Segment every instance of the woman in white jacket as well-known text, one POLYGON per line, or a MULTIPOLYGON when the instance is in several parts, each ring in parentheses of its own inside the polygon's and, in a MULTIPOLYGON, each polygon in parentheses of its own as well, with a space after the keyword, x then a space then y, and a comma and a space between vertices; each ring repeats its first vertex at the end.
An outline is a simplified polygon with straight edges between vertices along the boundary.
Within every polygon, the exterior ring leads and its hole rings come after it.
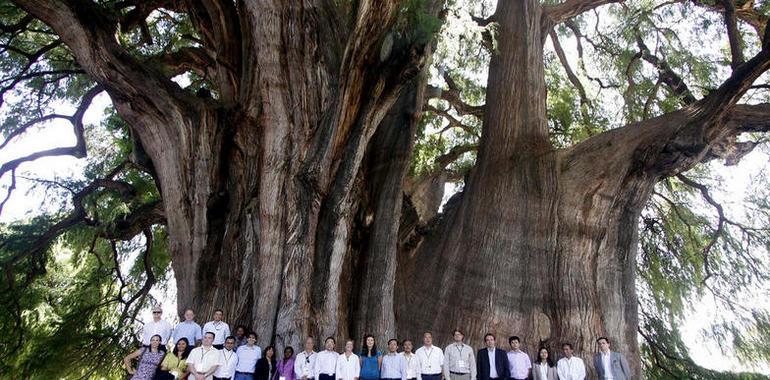
POLYGON ((336 369, 336 380, 358 380, 360 372, 360 363, 359 358, 353 351, 354 345, 354 341, 350 339, 346 341, 344 353, 338 357, 336 369))

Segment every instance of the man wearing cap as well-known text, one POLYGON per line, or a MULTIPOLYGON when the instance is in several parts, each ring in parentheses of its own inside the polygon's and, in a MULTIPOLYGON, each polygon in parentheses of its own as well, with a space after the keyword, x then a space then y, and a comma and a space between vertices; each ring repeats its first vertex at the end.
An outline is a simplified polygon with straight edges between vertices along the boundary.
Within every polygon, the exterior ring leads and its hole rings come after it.
POLYGON ((154 335, 159 335, 161 339, 160 349, 165 352, 166 350, 166 345, 171 335, 172 329, 170 323, 165 320, 161 319, 162 315, 162 308, 159 306, 154 306, 152 310, 153 320, 144 324, 142 336, 142 343, 145 347, 149 347, 151 339, 154 335))

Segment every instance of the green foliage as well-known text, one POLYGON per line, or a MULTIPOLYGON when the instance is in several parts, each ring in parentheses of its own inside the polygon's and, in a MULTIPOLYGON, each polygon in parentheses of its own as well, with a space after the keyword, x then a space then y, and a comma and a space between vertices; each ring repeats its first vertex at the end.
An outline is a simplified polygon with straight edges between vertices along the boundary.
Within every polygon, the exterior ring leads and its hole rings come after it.
POLYGON ((395 30, 406 40, 410 42, 422 45, 427 43, 434 38, 436 32, 438 32, 442 25, 442 21, 431 8, 433 0, 406 0, 401 7, 396 24, 395 30))
MULTIPOLYGON (((716 310, 721 310, 700 334, 724 354, 746 363, 770 363, 770 353, 767 304, 752 302, 756 299, 767 299, 770 276, 770 260, 768 254, 770 231, 767 227, 769 209, 766 200, 767 190, 762 186, 745 200, 746 215, 731 215, 725 210, 721 211, 699 190, 686 183, 672 179, 660 184, 653 201, 643 215, 638 272, 640 301, 643 315, 640 331, 646 339, 642 347, 644 361, 652 378, 665 378, 669 371, 680 374, 692 373, 692 378, 712 379, 731 378, 765 378, 748 375, 723 374, 701 368, 689 360, 689 352, 677 327, 695 312, 695 305, 709 305, 716 310)), ((707 167, 702 167, 695 173, 690 175, 710 190, 724 187, 722 180, 709 175, 707 167)))
POLYGON ((0 286, 0 328, 4 331, 15 331, 0 338, 0 378, 11 375, 35 378, 87 378, 94 377, 121 378, 122 372, 118 363, 135 342, 134 318, 153 298, 142 289, 148 279, 144 258, 149 257, 153 276, 163 288, 170 265, 165 228, 160 226, 152 227, 153 244, 149 253, 145 251, 146 240, 140 236, 125 242, 104 238, 119 229, 120 223, 141 207, 160 200, 153 179, 146 173, 128 165, 111 179, 131 187, 130 193, 107 187, 97 187, 92 191, 87 190, 92 181, 105 177, 128 158, 131 148, 124 122, 109 108, 102 125, 88 127, 89 145, 92 154, 84 170, 84 178, 54 181, 39 180, 38 189, 49 194, 48 204, 61 204, 58 211, 0 226, 3 238, 0 247, 0 262, 7 263, 13 257, 21 258, 3 272, 14 276, 13 287, 4 281, 0 286), (70 219, 72 214, 71 193, 81 193, 84 218, 61 230, 54 228, 57 224, 70 219))

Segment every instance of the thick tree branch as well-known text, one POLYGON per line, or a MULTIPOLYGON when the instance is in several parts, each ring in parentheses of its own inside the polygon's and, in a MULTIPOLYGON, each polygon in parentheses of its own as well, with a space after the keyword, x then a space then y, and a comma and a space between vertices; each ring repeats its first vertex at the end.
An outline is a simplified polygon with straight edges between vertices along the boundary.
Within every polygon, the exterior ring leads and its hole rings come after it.
POLYGON ((211 50, 215 55, 214 60, 216 64, 216 82, 222 101, 227 104, 233 102, 238 95, 240 78, 242 70, 243 40, 248 35, 241 33, 241 20, 235 2, 214 0, 184 0, 183 7, 190 15, 194 25, 203 38, 204 46, 211 50))
POLYGON ((206 49, 193 47, 185 47, 176 51, 153 58, 149 61, 154 64, 158 64, 162 66, 170 78, 188 71, 192 71, 203 77, 210 77, 213 73, 208 71, 211 69, 213 70, 216 65, 215 58, 209 55, 206 49))
POLYGON ((653 65, 658 70, 659 76, 659 80, 666 85, 671 91, 673 93, 680 98, 683 104, 687 105, 695 103, 697 100, 681 77, 670 67, 666 60, 659 58, 651 53, 641 37, 641 33, 637 32, 636 40, 641 54, 641 58, 653 65))
POLYGON ((545 33, 553 27, 553 26, 566 21, 583 13, 589 11, 606 4, 621 2, 623 0, 568 0, 555 5, 544 6, 543 29, 545 33))
POLYGON ((701 100, 678 111, 594 136, 563 152, 565 165, 590 165, 594 162, 610 162, 614 172, 629 175, 646 175, 655 180, 677 174, 708 158, 714 145, 725 142, 743 132, 752 131, 768 131, 769 124, 761 116, 767 109, 767 105, 734 105, 750 87, 754 81, 770 67, 770 47, 765 43, 762 50, 754 57, 734 70, 731 76, 717 89, 701 100))
POLYGON ((0 23, 0 31, 3 33, 15 33, 24 29, 35 19, 30 15, 25 15, 23 18, 14 24, 10 25, 5 25, 7 24, 0 23))
MULTIPOLYGON (((121 46, 115 37, 118 20, 111 18, 112 13, 98 3, 69 0, 15 0, 16 4, 51 27, 63 42, 68 46, 80 65, 94 80, 103 85, 117 104, 133 101, 133 107, 143 108, 143 121, 127 119, 135 128, 142 124, 160 129, 174 129, 177 125, 173 121, 179 120, 182 107, 200 102, 193 96, 184 91, 161 73, 136 59, 121 46), (151 93, 153 97, 146 97, 151 93)), ((156 129, 155 133, 163 132, 156 129)))
POLYGON ((426 94, 426 102, 431 99, 440 99, 447 102, 461 115, 471 115, 479 118, 483 118, 484 109, 485 109, 484 105, 474 106, 463 101, 460 97, 458 89, 443 90, 441 88, 429 85, 426 94))
POLYGON ((466 144, 462 145, 457 145, 453 147, 446 153, 439 156, 435 159, 435 163, 440 170, 444 170, 448 165, 455 161, 463 155, 468 152, 476 151, 478 148, 478 144, 466 144))

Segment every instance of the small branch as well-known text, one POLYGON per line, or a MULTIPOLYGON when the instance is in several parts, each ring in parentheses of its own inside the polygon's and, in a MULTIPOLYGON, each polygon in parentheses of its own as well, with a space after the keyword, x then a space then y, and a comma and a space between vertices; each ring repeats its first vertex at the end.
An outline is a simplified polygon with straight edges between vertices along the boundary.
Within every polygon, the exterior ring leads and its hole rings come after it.
MULTIPOLYGON (((129 317, 131 305, 137 302, 142 305, 152 287, 156 282, 156 277, 152 270, 152 259, 151 254, 153 246, 153 235, 151 229, 149 227, 142 229, 146 240, 146 247, 143 256, 143 261, 146 278, 144 283, 140 290, 127 300, 121 301, 124 305, 123 311, 119 319, 120 321, 135 320, 138 312, 138 308, 135 308, 133 314, 129 317)), ((113 252, 117 252, 114 241, 112 241, 113 252)), ((116 266, 116 269, 119 273, 119 266, 116 266)))
POLYGON ((475 137, 480 137, 477 132, 472 129, 464 124, 459 120, 453 116, 448 113, 448 110, 442 110, 437 108, 430 105, 427 105, 425 110, 435 113, 435 114, 444 118, 450 123, 443 129, 438 133, 441 134, 449 129, 454 128, 458 128, 475 137))
POLYGON ((471 19, 475 22, 481 27, 485 27, 491 23, 496 22, 496 19, 495 14, 492 15, 486 18, 479 17, 472 15, 470 15, 471 19))
POLYGON ((640 50, 641 58, 653 65, 658 70, 659 76, 659 81, 667 85, 671 92, 678 96, 684 105, 689 105, 695 103, 697 100, 692 93, 681 77, 673 71, 667 62, 650 53, 649 49, 644 42, 639 32, 637 31, 636 41, 640 50))
POLYGON ((149 62, 155 63, 163 66, 165 72, 169 73, 172 77, 183 73, 190 70, 201 76, 209 77, 214 74, 207 69, 213 67, 216 63, 213 57, 203 48, 191 47, 185 47, 173 52, 157 57, 153 57, 149 62))
MULTIPOLYGON (((66 155, 72 156, 78 158, 82 158, 86 156, 86 143, 84 134, 83 117, 96 95, 103 91, 102 86, 98 85, 85 93, 80 104, 73 115, 68 117, 59 115, 54 115, 69 120, 73 127, 73 131, 76 138, 75 146, 54 148, 36 152, 30 154, 7 162, 0 166, 0 178, 9 171, 14 170, 23 163, 33 161, 43 157, 50 157, 66 155)), ((38 122, 55 117, 50 115, 50 118, 44 117, 38 119, 38 122)), ((22 131, 27 129, 29 125, 25 124, 22 131)), ((7 139, 2 146, 6 145, 8 141, 7 139)))
POLYGON ((731 66, 734 70, 739 66, 744 63, 744 59, 740 34, 738 29, 734 5, 732 0, 720 0, 724 8, 724 21, 726 25, 729 42, 731 53, 731 66))
POLYGON ((47 121, 55 119, 63 119, 71 121, 71 116, 64 115, 58 114, 50 114, 40 117, 36 118, 25 123, 20 126, 10 133, 5 140, 0 145, 0 149, 5 148, 10 141, 15 138, 23 134, 29 128, 36 124, 47 121))
POLYGON ((10 198, 12 194, 13 190, 15 190, 16 186, 16 171, 15 169, 11 171, 11 182, 7 190, 7 193, 2 202, 0 202, 0 214, 1 216, 5 205, 10 198))
POLYGON ((580 98, 581 106, 589 104, 586 94, 585 90, 580 81, 571 68, 564 52, 556 34, 554 30, 552 29, 549 34, 555 51, 562 65, 566 72, 567 76, 569 80, 577 90, 580 98))
POLYGON ((465 145, 459 145, 455 146, 449 150, 449 152, 437 157, 435 160, 437 166, 442 170, 446 168, 450 164, 459 158, 464 154, 468 152, 475 151, 479 148, 477 144, 467 144, 465 145))
POLYGON ((726 219, 723 208, 720 204, 713 199, 707 187, 690 179, 681 173, 675 177, 686 185, 698 190, 706 201, 708 203, 717 210, 718 218, 717 226, 713 231, 709 241, 703 250, 705 276, 702 282, 704 285, 707 280, 713 276, 710 265, 710 257, 711 249, 722 235, 724 231, 724 224, 726 219))

